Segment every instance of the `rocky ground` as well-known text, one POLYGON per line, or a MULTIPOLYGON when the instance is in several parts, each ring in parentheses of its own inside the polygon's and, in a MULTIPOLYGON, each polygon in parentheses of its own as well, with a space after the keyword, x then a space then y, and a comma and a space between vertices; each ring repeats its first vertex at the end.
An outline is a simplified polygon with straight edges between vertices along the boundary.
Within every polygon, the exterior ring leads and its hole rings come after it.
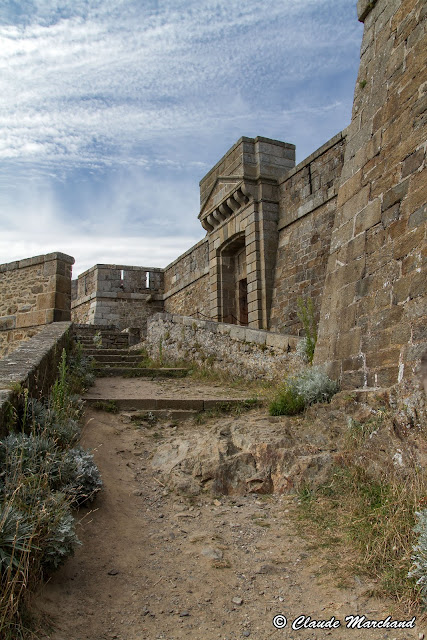
MULTIPOLYGON (((326 469, 336 454, 342 434, 334 430, 334 421, 341 422, 345 413, 341 403, 326 409, 332 416, 327 422, 323 407, 311 412, 318 429, 309 431, 299 418, 269 418, 262 408, 237 415, 213 416, 203 421, 134 423, 129 415, 87 410, 82 444, 93 449, 104 480, 104 488, 91 509, 80 511, 78 532, 83 545, 37 596, 36 607, 53 628, 43 636, 52 640, 180 640, 186 638, 202 640, 236 640, 240 638, 302 640, 344 639, 365 640, 418 639, 423 630, 418 626, 411 630, 346 629, 345 616, 359 614, 376 621, 389 615, 400 616, 392 603, 368 597, 373 585, 348 570, 332 550, 303 537, 296 515, 297 505, 291 485, 305 477, 310 478, 326 469), (302 614, 316 621, 338 619, 342 626, 334 629, 291 629, 292 621, 302 614), (278 486, 280 476, 271 472, 273 459, 288 479, 288 494, 269 494, 263 492, 278 486), (279 614, 287 617, 287 627, 276 630, 272 619, 279 614)), ((358 404, 359 417, 369 409, 358 404)))

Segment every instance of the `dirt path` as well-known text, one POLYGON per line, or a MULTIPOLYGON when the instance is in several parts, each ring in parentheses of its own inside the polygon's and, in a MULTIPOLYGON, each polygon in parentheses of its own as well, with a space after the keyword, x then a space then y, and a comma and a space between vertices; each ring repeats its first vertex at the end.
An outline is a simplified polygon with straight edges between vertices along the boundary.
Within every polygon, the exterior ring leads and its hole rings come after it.
MULTIPOLYGON (((137 427, 123 416, 88 410, 82 444, 93 449, 104 480, 104 489, 97 499, 93 512, 80 512, 79 536, 83 543, 76 553, 43 589, 36 604, 54 623, 56 629, 45 637, 51 640, 182 640, 236 640, 247 637, 257 640, 277 639, 310 640, 336 639, 369 640, 418 639, 421 630, 350 630, 345 628, 345 616, 356 613, 378 621, 390 613, 386 603, 373 600, 365 595, 368 585, 354 576, 347 588, 339 588, 332 580, 325 551, 312 550, 297 534, 293 517, 294 501, 284 496, 260 496, 228 497, 205 494, 189 499, 169 492, 160 482, 150 465, 150 457, 156 450, 159 440, 163 443, 180 434, 205 427, 190 421, 176 427, 158 424, 155 429, 137 427), (291 621, 302 613, 316 620, 328 620, 333 616, 342 622, 341 628, 328 630, 292 630, 291 621), (275 629, 272 620, 276 614, 284 614, 289 620, 285 629, 275 629)), ((251 420, 250 413, 243 419, 251 420)))

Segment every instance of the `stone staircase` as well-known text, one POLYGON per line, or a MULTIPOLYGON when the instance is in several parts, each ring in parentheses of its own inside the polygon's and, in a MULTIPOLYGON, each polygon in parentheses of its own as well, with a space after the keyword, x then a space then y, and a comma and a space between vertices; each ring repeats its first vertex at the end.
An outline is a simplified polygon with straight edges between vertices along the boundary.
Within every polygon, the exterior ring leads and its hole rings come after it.
POLYGON ((95 361, 94 373, 99 377, 112 376, 159 378, 172 377, 176 378, 183 377, 188 373, 186 368, 172 368, 168 367, 156 368, 144 366, 144 359, 141 353, 129 350, 129 339, 127 333, 122 333, 114 326, 74 324, 74 340, 82 344, 84 353, 95 361))
POLYGON ((237 406, 244 406, 248 401, 245 396, 235 393, 231 394, 229 389, 213 390, 206 387, 195 391, 193 381, 166 380, 173 378, 185 378, 188 372, 185 368, 160 367, 154 368, 145 366, 144 354, 129 350, 128 333, 121 333, 116 327, 95 325, 73 325, 74 339, 82 344, 84 353, 95 360, 94 374, 104 380, 97 380, 84 396, 86 404, 95 408, 108 411, 128 411, 132 420, 149 419, 170 419, 178 421, 184 420, 203 412, 215 412, 228 411, 237 406), (116 378, 129 378, 125 382, 116 378))

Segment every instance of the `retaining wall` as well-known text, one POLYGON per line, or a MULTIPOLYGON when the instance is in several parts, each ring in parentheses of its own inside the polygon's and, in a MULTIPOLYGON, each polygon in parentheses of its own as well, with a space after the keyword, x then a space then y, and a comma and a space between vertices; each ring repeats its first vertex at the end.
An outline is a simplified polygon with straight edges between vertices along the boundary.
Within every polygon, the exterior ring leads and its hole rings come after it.
POLYGON ((183 359, 221 371, 225 371, 237 377, 246 377, 250 379, 263 378, 269 380, 285 378, 286 372, 295 372, 302 363, 295 350, 298 341, 296 337, 243 327, 231 324, 200 320, 194 318, 163 313, 155 315, 148 320, 146 346, 152 358, 163 356, 166 360, 177 361, 183 359))

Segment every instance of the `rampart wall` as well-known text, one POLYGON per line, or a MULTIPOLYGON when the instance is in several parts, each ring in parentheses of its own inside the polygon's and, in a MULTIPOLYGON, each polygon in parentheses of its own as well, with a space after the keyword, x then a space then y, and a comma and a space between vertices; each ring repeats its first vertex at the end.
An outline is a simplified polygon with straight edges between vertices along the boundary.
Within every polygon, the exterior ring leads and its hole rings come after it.
POLYGON ((0 265, 0 357, 9 353, 17 348, 19 344, 37 334, 44 325, 54 322, 70 320, 71 316, 70 308, 71 294, 71 271, 74 258, 61 253, 57 252, 0 265))
POLYGON ((315 362, 325 364, 333 376, 341 378, 344 387, 388 387, 404 380, 417 379, 422 353, 427 349, 426 211, 427 189, 426 169, 427 81, 421 81, 427 67, 426 4, 421 0, 379 0, 375 3, 359 0, 358 11, 365 28, 361 50, 361 61, 356 85, 351 125, 347 128, 347 139, 324 290, 315 362))
MULTIPOLYGON (((298 298, 313 299, 319 334, 314 363, 324 365, 332 376, 340 379, 344 387, 385 387, 418 380, 421 356, 427 349, 426 272, 426 180, 427 81, 426 6, 422 0, 358 0, 358 16, 365 24, 359 73, 356 85, 351 124, 294 168, 295 146, 261 137, 240 138, 200 182, 200 222, 208 235, 164 270, 101 264, 82 275, 74 286, 73 318, 79 322, 114 324, 120 328, 143 325, 150 316, 161 310, 195 318, 206 316, 223 326, 238 325, 233 332, 261 329, 283 334, 302 335, 302 327, 297 315, 298 298), (143 286, 149 271, 152 284, 143 286)), ((179 330, 190 340, 189 325, 174 320, 169 330, 178 339, 179 330)), ((209 323, 212 339, 222 341, 224 334, 209 323)), ((230 351, 238 361, 244 362, 243 348, 230 351)))
POLYGON ((208 239, 204 238, 176 260, 166 267, 164 271, 164 307, 165 311, 176 314, 206 317, 210 317, 209 299, 206 294, 209 284, 209 252, 208 239))
POLYGON ((345 131, 335 136, 288 173, 279 183, 278 245, 275 268, 270 327, 272 331, 297 334, 301 331, 301 323, 298 318, 298 298, 312 298, 317 321, 319 317, 323 288, 329 252, 332 229, 334 223, 338 185, 343 163, 345 143, 345 131))

